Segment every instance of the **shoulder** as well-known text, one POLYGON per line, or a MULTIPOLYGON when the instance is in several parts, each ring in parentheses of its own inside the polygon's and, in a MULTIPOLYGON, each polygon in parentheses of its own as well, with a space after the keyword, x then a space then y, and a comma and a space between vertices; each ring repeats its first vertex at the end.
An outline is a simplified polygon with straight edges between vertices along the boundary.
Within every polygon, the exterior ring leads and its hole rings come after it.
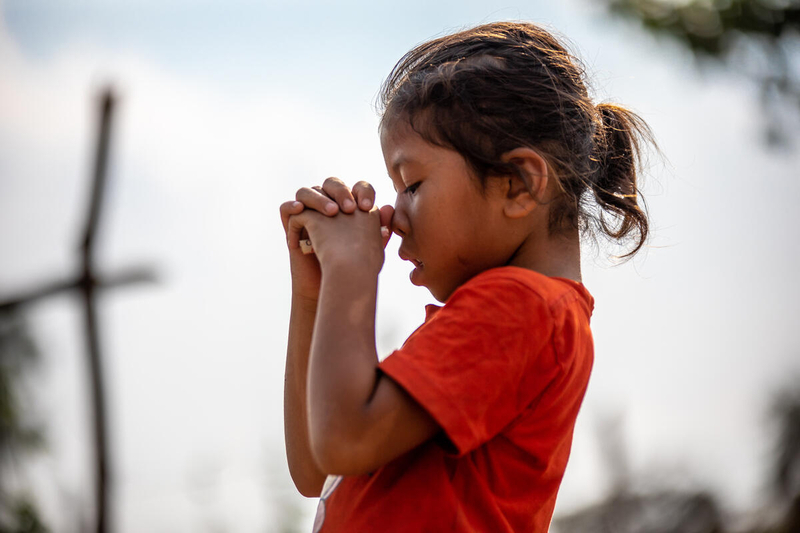
POLYGON ((491 269, 478 274, 456 290, 446 303, 445 307, 465 300, 488 303, 492 302, 506 306, 517 307, 522 306, 527 307, 533 304, 551 309, 559 308, 565 305, 576 305, 584 310, 590 316, 594 306, 594 301, 590 293, 581 283, 567 279, 549 277, 534 271, 516 267, 506 266, 491 269))

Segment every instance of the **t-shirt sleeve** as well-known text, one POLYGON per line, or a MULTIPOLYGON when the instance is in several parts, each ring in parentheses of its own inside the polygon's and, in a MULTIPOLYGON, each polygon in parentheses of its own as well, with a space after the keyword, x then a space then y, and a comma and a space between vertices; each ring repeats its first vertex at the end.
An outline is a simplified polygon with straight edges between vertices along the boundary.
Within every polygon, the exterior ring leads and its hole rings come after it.
POLYGON ((548 375, 540 375, 540 379, 531 379, 531 373, 539 373, 543 363, 543 349, 552 336, 553 320, 545 300, 529 287, 513 279, 484 276, 472 280, 457 290, 437 313, 411 335, 402 348, 394 352, 380 364, 380 369, 401 386, 432 415, 442 428, 459 455, 467 453, 494 437, 526 408, 548 383, 548 375))

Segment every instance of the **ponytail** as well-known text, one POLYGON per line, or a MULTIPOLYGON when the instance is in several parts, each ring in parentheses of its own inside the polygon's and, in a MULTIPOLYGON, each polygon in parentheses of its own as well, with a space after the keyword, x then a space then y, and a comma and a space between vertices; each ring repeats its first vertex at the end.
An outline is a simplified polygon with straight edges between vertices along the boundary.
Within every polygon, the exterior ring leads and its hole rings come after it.
POLYGON ((646 123, 636 114, 624 108, 610 104, 598 104, 597 109, 600 119, 595 136, 595 154, 594 159, 597 164, 590 186, 600 211, 596 220, 602 232, 614 240, 630 240, 634 243, 633 249, 621 257, 628 258, 640 250, 646 241, 649 230, 648 217, 637 184, 637 168, 641 159, 641 141, 653 143, 653 137, 646 123))

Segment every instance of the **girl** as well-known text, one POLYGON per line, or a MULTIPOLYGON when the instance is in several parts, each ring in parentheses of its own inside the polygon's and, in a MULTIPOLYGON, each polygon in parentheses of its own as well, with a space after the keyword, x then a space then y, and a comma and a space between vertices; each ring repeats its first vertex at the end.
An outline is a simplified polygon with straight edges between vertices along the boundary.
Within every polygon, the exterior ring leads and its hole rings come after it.
POLYGON ((285 427, 288 462, 293 480, 302 494, 321 497, 314 531, 547 532, 569 453, 575 420, 586 389, 594 356, 589 323, 594 301, 580 281, 580 235, 594 228, 615 240, 632 239, 629 257, 642 247, 648 232, 647 217, 639 205, 636 171, 639 138, 649 139, 647 128, 637 116, 618 106, 591 103, 579 64, 552 35, 531 23, 491 23, 424 43, 401 58, 382 88, 381 142, 387 170, 397 192, 396 205, 375 209, 373 188, 362 182, 349 189, 338 179, 298 191, 296 200, 280 206, 290 254, 293 290, 285 384, 285 427), (381 226, 387 226, 403 240, 398 255, 414 264, 410 282, 427 287, 444 307, 428 306, 426 320, 401 347, 380 363, 376 353, 374 324, 377 283, 388 235, 381 226), (303 254, 298 243, 304 231, 313 243, 315 254, 303 254))

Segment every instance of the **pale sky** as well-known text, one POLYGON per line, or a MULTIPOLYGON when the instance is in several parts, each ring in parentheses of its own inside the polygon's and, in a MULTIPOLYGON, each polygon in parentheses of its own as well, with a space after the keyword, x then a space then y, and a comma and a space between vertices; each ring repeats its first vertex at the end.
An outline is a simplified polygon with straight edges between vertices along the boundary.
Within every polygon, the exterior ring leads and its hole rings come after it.
MULTIPOLYGON (((734 516, 757 508, 762 500, 770 442, 766 414, 771 392, 800 378, 800 341, 792 332, 800 315, 800 286, 794 278, 799 258, 795 229, 800 192, 798 151, 775 153, 763 148, 756 87, 721 71, 698 76, 686 52, 608 17, 588 0, 561 2, 454 1, 383 4, 372 2, 130 2, 15 0, 0 5, 0 297, 74 271, 95 135, 94 97, 104 84, 113 82, 120 95, 101 248, 102 266, 108 271, 139 264, 152 265, 161 277, 157 285, 120 290, 101 301, 112 437, 117 531, 272 531, 293 512, 303 532, 310 529, 315 503, 294 493, 285 465, 282 428, 282 384, 289 296, 288 265, 277 206, 301 186, 318 183, 328 176, 374 182, 380 204, 394 200, 380 151, 374 102, 380 83, 403 53, 423 40, 466 26, 500 19, 524 19, 543 24, 567 37, 593 76, 596 99, 628 105, 650 123, 666 159, 652 158, 644 189, 655 229, 650 245, 636 260, 616 268, 590 247, 585 249, 584 282, 597 301, 594 322, 596 367, 577 426, 572 458, 560 493, 556 515, 596 502, 604 497, 610 480, 600 453, 597 428, 605 417, 621 414, 633 478, 644 489, 676 485, 719 491, 734 516)), ((62 297, 32 308, 27 315, 44 354, 42 368, 33 378, 40 416, 46 423, 49 447, 30 467, 30 482, 55 530, 69 530, 91 503, 85 365, 78 300, 62 297)), ((427 291, 410 285, 395 242, 389 245, 379 294, 379 349, 387 355, 422 321, 427 291)))

